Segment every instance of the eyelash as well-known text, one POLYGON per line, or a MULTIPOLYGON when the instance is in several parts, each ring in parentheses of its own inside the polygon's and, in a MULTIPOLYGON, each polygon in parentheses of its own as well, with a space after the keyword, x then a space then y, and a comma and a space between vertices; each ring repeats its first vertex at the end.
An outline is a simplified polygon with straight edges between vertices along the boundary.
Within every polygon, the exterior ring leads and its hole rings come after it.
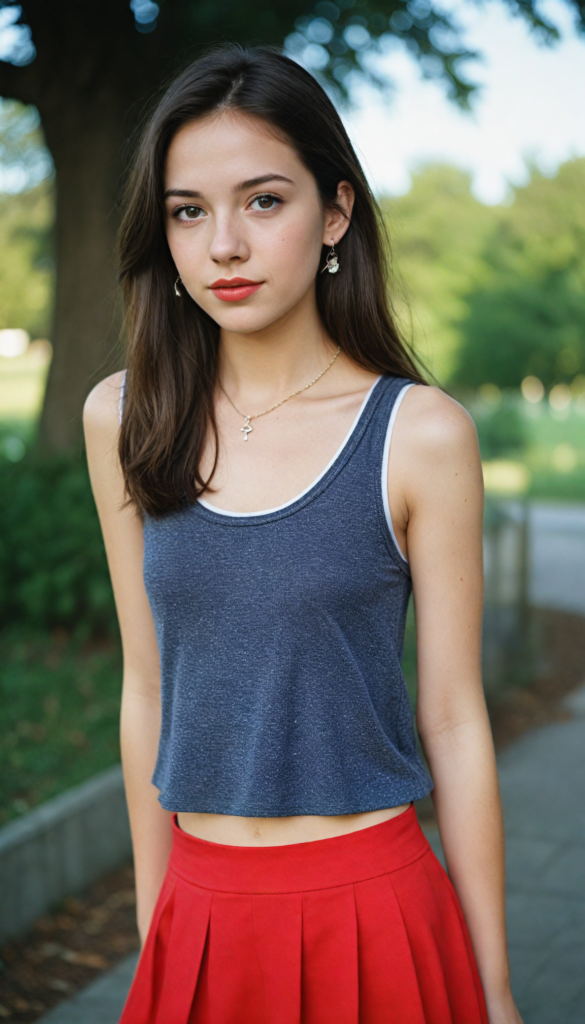
MULTIPOLYGON (((254 197, 250 202, 250 204, 259 200, 268 198, 273 200, 275 205, 267 210, 256 212, 270 212, 275 209, 276 209, 284 203, 283 199, 271 193, 263 193, 254 197)), ((201 210, 203 209, 192 204, 184 204, 172 210, 172 218, 179 220, 180 213, 187 209, 194 209, 201 210)), ((186 219, 182 222, 193 223, 202 218, 200 217, 186 219)))

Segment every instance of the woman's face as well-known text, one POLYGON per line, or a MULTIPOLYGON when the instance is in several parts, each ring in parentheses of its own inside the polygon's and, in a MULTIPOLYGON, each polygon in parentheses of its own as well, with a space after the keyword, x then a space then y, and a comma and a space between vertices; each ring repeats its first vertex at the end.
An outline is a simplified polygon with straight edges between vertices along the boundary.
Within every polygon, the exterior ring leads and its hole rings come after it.
MULTIPOLYGON (((225 331, 245 334, 261 330, 285 316, 300 303, 315 302, 315 279, 321 265, 322 244, 338 243, 349 223, 338 211, 324 211, 315 180, 289 145, 275 137, 263 122, 242 113, 226 112, 183 127, 172 139, 165 165, 166 234, 173 258, 185 290, 225 331)), ((350 214, 353 193, 350 184, 341 182, 338 202, 350 214)))

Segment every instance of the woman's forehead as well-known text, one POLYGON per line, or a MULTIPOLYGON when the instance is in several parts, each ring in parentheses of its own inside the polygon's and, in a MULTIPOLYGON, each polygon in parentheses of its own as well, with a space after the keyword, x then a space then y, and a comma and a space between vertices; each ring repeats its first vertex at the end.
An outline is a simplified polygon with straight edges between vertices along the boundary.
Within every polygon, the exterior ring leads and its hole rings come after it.
POLYGON ((298 175, 300 169, 304 168, 294 148, 268 122, 240 111, 229 110, 216 113, 183 126, 172 139, 167 154, 165 164, 165 188, 176 188, 175 175, 197 175, 207 179, 220 176, 224 183, 229 179, 233 179, 232 184, 265 175, 270 171, 290 178, 293 170, 298 175))

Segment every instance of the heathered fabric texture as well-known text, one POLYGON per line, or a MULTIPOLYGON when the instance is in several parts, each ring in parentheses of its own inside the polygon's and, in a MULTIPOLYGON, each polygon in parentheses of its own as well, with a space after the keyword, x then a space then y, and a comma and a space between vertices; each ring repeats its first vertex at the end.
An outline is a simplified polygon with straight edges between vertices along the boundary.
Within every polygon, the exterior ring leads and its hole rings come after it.
POLYGON ((384 511, 381 482, 384 441, 395 398, 408 381, 385 375, 378 379, 348 441, 323 476, 296 500, 275 511, 243 517, 221 514, 197 502, 160 519, 144 518, 144 579, 156 627, 162 674, 162 724, 158 757, 153 779, 162 806, 171 811, 220 813, 245 816, 332 815, 363 812, 403 804, 428 794, 434 785, 417 753, 411 708, 401 668, 405 620, 411 585, 408 566, 396 547, 384 511))

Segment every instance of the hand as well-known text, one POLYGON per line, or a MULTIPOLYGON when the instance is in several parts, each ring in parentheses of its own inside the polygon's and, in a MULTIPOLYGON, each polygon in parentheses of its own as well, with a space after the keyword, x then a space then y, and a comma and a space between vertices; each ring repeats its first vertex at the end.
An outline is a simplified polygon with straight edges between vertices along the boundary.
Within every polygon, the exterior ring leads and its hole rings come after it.
POLYGON ((489 1024, 523 1024, 523 1021, 517 1008, 510 988, 505 994, 500 996, 496 999, 489 999, 486 995, 486 1000, 489 1024))

